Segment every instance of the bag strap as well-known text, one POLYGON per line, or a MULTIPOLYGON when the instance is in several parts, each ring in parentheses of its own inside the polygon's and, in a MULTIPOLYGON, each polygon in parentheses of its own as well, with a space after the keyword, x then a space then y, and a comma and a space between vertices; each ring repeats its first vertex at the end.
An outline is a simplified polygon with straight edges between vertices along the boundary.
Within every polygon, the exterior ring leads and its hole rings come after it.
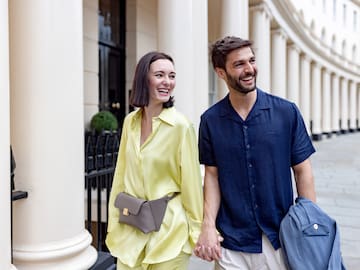
POLYGON ((170 196, 166 195, 163 197, 161 198, 168 202, 169 201, 175 197, 179 194, 181 193, 179 192, 175 192, 170 196))

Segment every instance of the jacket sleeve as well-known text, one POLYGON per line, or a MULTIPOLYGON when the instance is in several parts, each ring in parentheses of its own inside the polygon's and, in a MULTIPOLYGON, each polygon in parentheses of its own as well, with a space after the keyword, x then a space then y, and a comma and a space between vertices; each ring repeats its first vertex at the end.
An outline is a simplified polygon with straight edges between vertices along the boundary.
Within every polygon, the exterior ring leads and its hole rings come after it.
POLYGON ((203 215, 203 197, 202 182, 200 170, 200 166, 198 156, 198 150, 196 137, 194 129, 192 125, 190 125, 185 134, 181 147, 181 156, 180 154, 181 162, 181 193, 182 203, 185 210, 189 226, 189 242, 193 248, 196 243, 200 234, 203 215))

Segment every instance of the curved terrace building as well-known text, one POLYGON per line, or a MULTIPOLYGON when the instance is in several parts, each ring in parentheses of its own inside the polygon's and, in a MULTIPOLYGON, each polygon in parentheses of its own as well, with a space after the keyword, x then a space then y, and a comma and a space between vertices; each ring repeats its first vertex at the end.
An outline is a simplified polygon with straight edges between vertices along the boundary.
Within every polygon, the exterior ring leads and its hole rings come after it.
MULTIPOLYGON (((208 55, 208 44, 225 35, 235 35, 253 40, 258 66, 258 86, 265 91, 284 97, 296 103, 302 112, 310 136, 316 141, 360 130, 360 0, 104 0, 0 0, 0 122, 1 128, 0 161, 0 270, 101 269, 96 264, 106 251, 101 244, 101 233, 95 234, 90 230, 96 226, 103 234, 106 223, 106 193, 84 189, 84 178, 89 177, 83 151, 87 145, 84 136, 92 116, 100 110, 110 110, 121 124, 124 117, 131 109, 128 100, 135 64, 144 53, 153 50, 165 51, 174 57, 177 74, 177 85, 175 91, 176 106, 198 126, 201 112, 226 95, 226 86, 215 77, 208 55), (102 214, 89 216, 87 211, 92 204, 96 205, 95 198, 100 200, 99 209, 103 209, 102 214), (10 166, 9 146, 13 151, 16 168, 10 166), (11 187, 12 172, 15 188, 11 187)), ((359 254, 359 244, 353 250, 359 254)))

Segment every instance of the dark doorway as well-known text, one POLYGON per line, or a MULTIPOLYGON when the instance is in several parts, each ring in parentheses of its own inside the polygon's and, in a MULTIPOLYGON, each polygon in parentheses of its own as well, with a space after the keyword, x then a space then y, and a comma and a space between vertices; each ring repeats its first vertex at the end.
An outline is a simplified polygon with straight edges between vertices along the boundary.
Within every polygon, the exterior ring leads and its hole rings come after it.
POLYGON ((106 110, 112 112, 117 118, 121 127, 126 111, 125 72, 125 43, 126 1, 124 0, 99 0, 99 76, 99 110, 106 110))

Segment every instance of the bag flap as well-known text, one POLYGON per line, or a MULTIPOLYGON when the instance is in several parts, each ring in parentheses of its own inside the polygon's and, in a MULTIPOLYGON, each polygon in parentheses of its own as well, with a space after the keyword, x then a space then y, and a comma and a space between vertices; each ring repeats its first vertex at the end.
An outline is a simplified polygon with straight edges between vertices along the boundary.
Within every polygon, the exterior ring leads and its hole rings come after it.
POLYGON ((146 200, 137 198, 125 193, 121 192, 117 195, 115 202, 115 207, 119 208, 120 212, 120 213, 124 213, 124 209, 127 209, 128 212, 133 215, 138 215, 142 205, 146 202, 146 200))

